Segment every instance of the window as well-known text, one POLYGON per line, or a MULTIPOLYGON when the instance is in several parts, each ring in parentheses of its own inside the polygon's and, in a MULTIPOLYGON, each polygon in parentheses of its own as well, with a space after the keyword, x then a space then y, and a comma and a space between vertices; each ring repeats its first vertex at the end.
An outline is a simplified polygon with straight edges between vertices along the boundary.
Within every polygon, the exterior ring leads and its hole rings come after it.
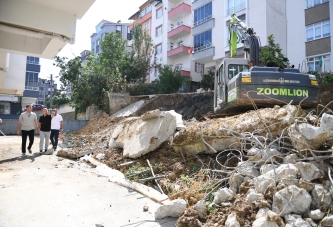
POLYGON ((247 65, 230 64, 229 66, 228 64, 228 78, 231 79, 235 76, 240 72, 248 72, 249 70, 249 66, 247 65))
POLYGON ((156 28, 156 33, 155 31, 156 37, 157 37, 161 35, 162 35, 162 25, 160 25, 160 26, 156 28))
POLYGON ((8 102, 0 102, 0 114, 10 114, 10 103, 8 102))
POLYGON ((160 18, 163 14, 163 7, 160 7, 160 8, 156 10, 156 18, 160 18))
POLYGON ((306 35, 307 41, 309 41, 321 38, 330 36, 330 21, 328 20, 306 26, 306 35))
POLYGON ((245 9, 245 0, 228 0, 227 15, 230 15, 234 13, 242 10, 245 9))
POLYGON ((209 3, 199 8, 194 11, 194 26, 196 26, 205 22, 211 19, 212 17, 212 2, 209 3))
POLYGON ((194 52, 209 48, 212 44, 212 31, 211 29, 204 32, 194 36, 194 52))
POLYGON ((317 5, 327 2, 329 1, 327 0, 306 0, 306 8, 310 8, 317 5))
POLYGON ((140 17, 142 17, 146 15, 147 13, 151 12, 152 8, 152 6, 150 5, 144 9, 140 12, 140 17))
POLYGON ((155 49, 156 47, 156 53, 157 55, 162 53, 162 45, 160 44, 158 45, 156 45, 155 49))
POLYGON ((116 25, 116 32, 121 32, 122 30, 122 26, 120 25, 116 25))
POLYGON ((30 72, 28 71, 26 72, 25 89, 28 90, 37 90, 37 91, 39 90, 38 81, 38 73, 34 72, 30 72))
POLYGON ((195 62, 195 72, 202 73, 203 73, 204 69, 203 71, 204 65, 199 63, 195 62))
POLYGON ((27 56, 27 63, 31 64, 35 64, 39 65, 39 58, 37 57, 27 56))
POLYGON ((330 60, 330 55, 325 55, 316 57, 309 58, 307 59, 308 71, 315 71, 320 73, 322 72, 326 72, 331 71, 330 60))
POLYGON ((100 49, 100 39, 98 39, 97 42, 96 49, 96 53, 98 53, 100 49))
POLYGON ((144 24, 144 30, 149 31, 150 29, 150 21, 148 21, 148 22, 144 24))

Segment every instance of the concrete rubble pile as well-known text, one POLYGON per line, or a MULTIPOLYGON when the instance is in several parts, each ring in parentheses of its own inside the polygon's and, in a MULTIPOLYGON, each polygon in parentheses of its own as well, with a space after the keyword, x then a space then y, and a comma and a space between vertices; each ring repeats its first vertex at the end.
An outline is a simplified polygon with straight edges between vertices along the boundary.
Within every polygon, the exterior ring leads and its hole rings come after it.
MULTIPOLYGON (((333 163, 332 155, 333 115, 324 113, 320 118, 308 113, 296 106, 287 105, 283 107, 276 106, 272 108, 261 109, 230 117, 210 119, 202 122, 193 121, 183 122, 181 116, 174 111, 150 111, 139 117, 134 116, 123 119, 115 124, 109 132, 108 148, 122 149, 122 156, 129 158, 138 158, 158 149, 162 143, 169 141, 175 152, 206 155, 210 155, 217 159, 215 164, 210 171, 216 171, 215 176, 221 179, 221 183, 212 191, 207 191, 207 195, 193 206, 189 206, 184 199, 165 201, 155 213, 156 218, 164 218, 168 216, 179 217, 176 227, 199 226, 221 226, 234 227, 238 226, 269 227, 298 227, 333 226, 332 202, 333 184, 329 173, 333 163)), ((101 160, 105 157, 98 154, 97 159, 101 160)))
POLYGON ((229 180, 213 193, 213 199, 204 198, 192 207, 188 207, 184 214, 179 219, 176 226, 181 227, 190 226, 185 224, 185 218, 196 226, 257 227, 298 227, 333 226, 332 200, 333 184, 330 172, 333 164, 332 151, 333 115, 324 113, 321 118, 306 113, 293 106, 286 106, 281 108, 263 109, 224 119, 220 121, 215 119, 201 124, 200 129, 197 124, 190 126, 199 130, 194 134, 188 132, 193 130, 189 127, 179 133, 173 140, 175 149, 183 152, 188 151, 195 153, 216 153, 220 154, 237 150, 238 165, 228 166, 228 161, 220 164, 222 176, 229 180), (187 216, 189 209, 192 213, 192 219, 187 216))

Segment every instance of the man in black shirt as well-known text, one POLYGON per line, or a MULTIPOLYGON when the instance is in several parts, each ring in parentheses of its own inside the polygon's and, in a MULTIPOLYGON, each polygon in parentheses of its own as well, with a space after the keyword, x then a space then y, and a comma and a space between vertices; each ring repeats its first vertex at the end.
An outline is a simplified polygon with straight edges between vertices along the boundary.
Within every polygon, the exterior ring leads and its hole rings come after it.
POLYGON ((43 111, 43 115, 39 117, 39 124, 38 124, 40 131, 40 152, 43 152, 43 146, 44 140, 45 138, 45 142, 44 151, 46 152, 48 148, 50 135, 51 127, 51 115, 48 115, 48 111, 45 107, 42 111, 43 111))

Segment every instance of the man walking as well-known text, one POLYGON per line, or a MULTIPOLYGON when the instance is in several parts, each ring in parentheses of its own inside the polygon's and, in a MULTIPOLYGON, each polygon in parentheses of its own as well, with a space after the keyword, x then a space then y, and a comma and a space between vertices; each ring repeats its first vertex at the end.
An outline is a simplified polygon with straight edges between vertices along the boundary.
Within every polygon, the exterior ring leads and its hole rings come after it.
POLYGON ((61 132, 63 127, 63 119, 61 115, 59 114, 57 114, 57 110, 53 108, 51 118, 52 118, 51 123, 51 132, 50 139, 53 146, 54 151, 56 151, 58 143, 59 132, 61 132))
POLYGON ((36 128, 36 133, 38 133, 37 118, 36 114, 32 112, 32 108, 31 104, 26 106, 26 111, 20 115, 17 126, 17 135, 20 135, 20 127, 22 122, 21 132, 22 136, 22 142, 21 147, 23 157, 26 153, 26 146, 27 136, 29 136, 29 144, 27 148, 30 154, 32 153, 31 148, 33 144, 34 140, 34 131, 36 128))
POLYGON ((40 131, 40 142, 39 146, 40 148, 40 152, 43 152, 43 146, 44 140, 45 138, 44 152, 46 152, 48 148, 50 135, 51 127, 51 117, 48 113, 48 109, 47 108, 43 108, 42 113, 43 111, 43 114, 39 119, 38 127, 40 131))

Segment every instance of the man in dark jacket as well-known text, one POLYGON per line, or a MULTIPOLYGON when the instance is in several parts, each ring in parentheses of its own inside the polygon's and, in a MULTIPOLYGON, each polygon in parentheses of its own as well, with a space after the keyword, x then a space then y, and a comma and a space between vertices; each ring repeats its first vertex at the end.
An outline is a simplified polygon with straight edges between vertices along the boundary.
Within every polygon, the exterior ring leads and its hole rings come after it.
POLYGON ((50 135, 51 127, 51 115, 48 114, 48 112, 47 108, 45 108, 41 111, 43 111, 43 115, 39 118, 38 128, 40 129, 40 142, 39 146, 40 148, 40 152, 43 152, 43 148, 44 140, 45 138, 44 152, 46 152, 48 148, 50 135))

